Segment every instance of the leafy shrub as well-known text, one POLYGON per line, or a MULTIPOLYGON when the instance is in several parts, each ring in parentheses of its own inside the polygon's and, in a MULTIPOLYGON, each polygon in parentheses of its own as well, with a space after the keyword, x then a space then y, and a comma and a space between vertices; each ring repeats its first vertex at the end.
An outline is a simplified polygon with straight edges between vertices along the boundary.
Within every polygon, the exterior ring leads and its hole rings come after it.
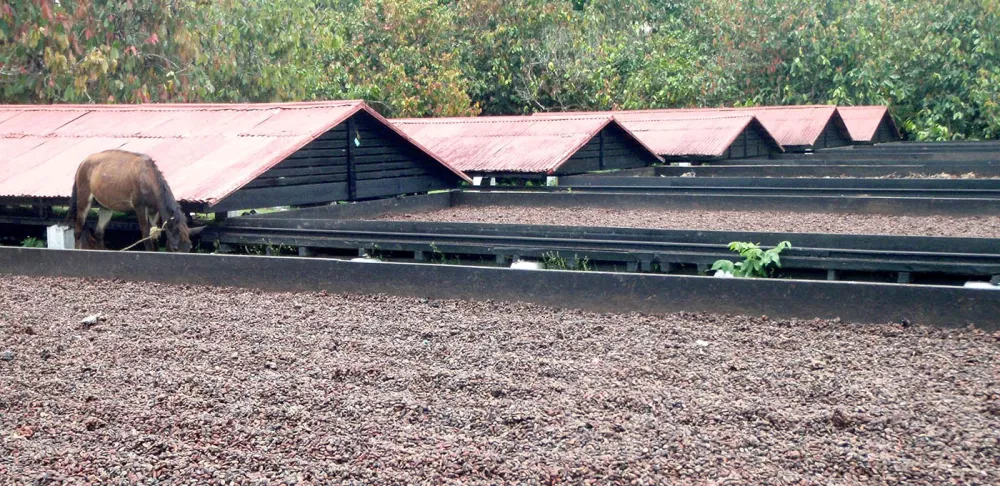
POLYGON ((21 245, 22 247, 31 248, 46 248, 47 246, 45 240, 33 237, 29 237, 22 240, 21 245))
POLYGON ((790 242, 782 241, 776 247, 766 250, 762 249, 758 244, 747 242, 733 242, 729 243, 729 249, 738 253, 745 261, 735 263, 728 260, 719 260, 714 263, 711 270, 728 272, 737 277, 744 277, 755 278, 772 276, 774 268, 780 268, 781 264, 779 255, 785 248, 791 248, 790 242))

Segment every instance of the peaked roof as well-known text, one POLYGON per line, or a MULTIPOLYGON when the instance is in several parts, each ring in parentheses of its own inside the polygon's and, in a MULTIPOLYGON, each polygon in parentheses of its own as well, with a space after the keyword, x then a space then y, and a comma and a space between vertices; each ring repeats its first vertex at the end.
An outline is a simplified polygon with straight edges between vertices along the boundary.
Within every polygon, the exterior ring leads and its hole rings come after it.
POLYGON ((880 124, 885 120, 896 138, 901 138, 899 130, 889 112, 887 106, 880 105, 872 106, 853 106, 837 107, 849 131, 852 141, 856 142, 873 143, 880 124))
POLYGON ((397 119, 390 120, 409 136, 423 144, 453 166, 463 171, 480 172, 496 172, 553 173, 575 153, 607 126, 617 126, 658 159, 654 152, 610 115, 584 115, 542 117, 520 116, 501 116, 397 119))
MULTIPOLYGON (((147 154, 154 159, 179 201, 214 204, 236 191, 296 151, 356 113, 364 111, 382 122, 405 139, 410 140, 361 100, 293 103, 245 104, 58 105, 0 105, 0 196, 25 197, 69 197, 77 167, 89 155, 103 150, 120 149, 147 154)), ((414 144, 458 176, 468 181, 466 176, 419 145, 414 144)))
MULTIPOLYGON (((591 112, 586 114, 606 114, 621 118, 625 116, 635 116, 639 114, 696 114, 706 117, 744 113, 754 116, 782 147, 805 146, 813 146, 822 135, 827 126, 832 123, 846 129, 835 105, 789 105, 787 106, 777 106, 726 108, 692 108, 591 112)), ((550 113, 542 116, 566 116, 568 113, 550 113)))
POLYGON ((770 143, 780 150, 780 146, 753 115, 740 113, 711 115, 695 112, 685 113, 633 112, 615 113, 616 118, 626 127, 659 155, 667 157, 721 157, 739 136, 746 130, 759 130, 770 143))

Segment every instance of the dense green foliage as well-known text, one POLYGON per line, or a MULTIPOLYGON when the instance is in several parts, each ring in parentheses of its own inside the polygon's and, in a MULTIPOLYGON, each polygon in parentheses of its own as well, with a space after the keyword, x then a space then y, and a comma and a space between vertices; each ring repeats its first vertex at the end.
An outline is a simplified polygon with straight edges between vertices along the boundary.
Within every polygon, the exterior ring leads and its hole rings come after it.
POLYGON ((909 139, 997 138, 1000 131, 1000 0, 578 0, 119 0, 0 0, 0 102, 262 101, 364 98, 388 116, 511 114, 550 110, 815 103, 889 104, 909 139))

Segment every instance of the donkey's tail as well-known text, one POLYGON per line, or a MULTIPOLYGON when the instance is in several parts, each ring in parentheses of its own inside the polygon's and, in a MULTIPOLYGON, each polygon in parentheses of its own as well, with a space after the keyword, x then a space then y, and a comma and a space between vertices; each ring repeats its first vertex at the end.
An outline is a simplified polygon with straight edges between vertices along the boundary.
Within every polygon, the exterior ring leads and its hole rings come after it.
POLYGON ((71 196, 68 213, 67 212, 66 222, 69 224, 73 224, 76 222, 78 207, 78 186, 77 182, 74 177, 74 182, 72 188, 71 196))

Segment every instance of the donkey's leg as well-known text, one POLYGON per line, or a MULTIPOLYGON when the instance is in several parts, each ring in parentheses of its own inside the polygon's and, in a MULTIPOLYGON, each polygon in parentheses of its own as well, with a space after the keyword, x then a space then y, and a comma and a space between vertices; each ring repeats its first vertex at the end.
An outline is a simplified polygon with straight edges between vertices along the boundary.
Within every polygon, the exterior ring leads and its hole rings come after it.
POLYGON ((84 247, 82 240, 83 232, 92 202, 92 197, 88 194, 78 193, 76 205, 76 213, 74 216, 74 228, 75 246, 78 250, 84 247))
POLYGON ((98 213, 98 222, 95 231, 95 237, 98 248, 105 249, 104 238, 105 229, 110 222, 113 214, 112 210, 107 208, 101 207, 98 213))
POLYGON ((139 226, 141 240, 146 251, 151 251, 149 238, 150 232, 150 226, 148 220, 146 207, 139 205, 133 205, 133 209, 135 213, 137 222, 139 226))
POLYGON ((149 237, 150 228, 145 209, 142 207, 137 207, 135 210, 137 221, 140 231, 140 236, 143 241, 143 245, 146 251, 150 251, 150 242, 145 239, 149 237))
MULTIPOLYGON (((142 211, 143 216, 139 218, 145 220, 144 238, 148 238, 152 227, 157 226, 158 222, 158 214, 156 211, 149 208, 143 208, 142 211)), ((158 247, 158 238, 150 238, 144 241, 145 247, 147 251, 156 251, 158 247)))

